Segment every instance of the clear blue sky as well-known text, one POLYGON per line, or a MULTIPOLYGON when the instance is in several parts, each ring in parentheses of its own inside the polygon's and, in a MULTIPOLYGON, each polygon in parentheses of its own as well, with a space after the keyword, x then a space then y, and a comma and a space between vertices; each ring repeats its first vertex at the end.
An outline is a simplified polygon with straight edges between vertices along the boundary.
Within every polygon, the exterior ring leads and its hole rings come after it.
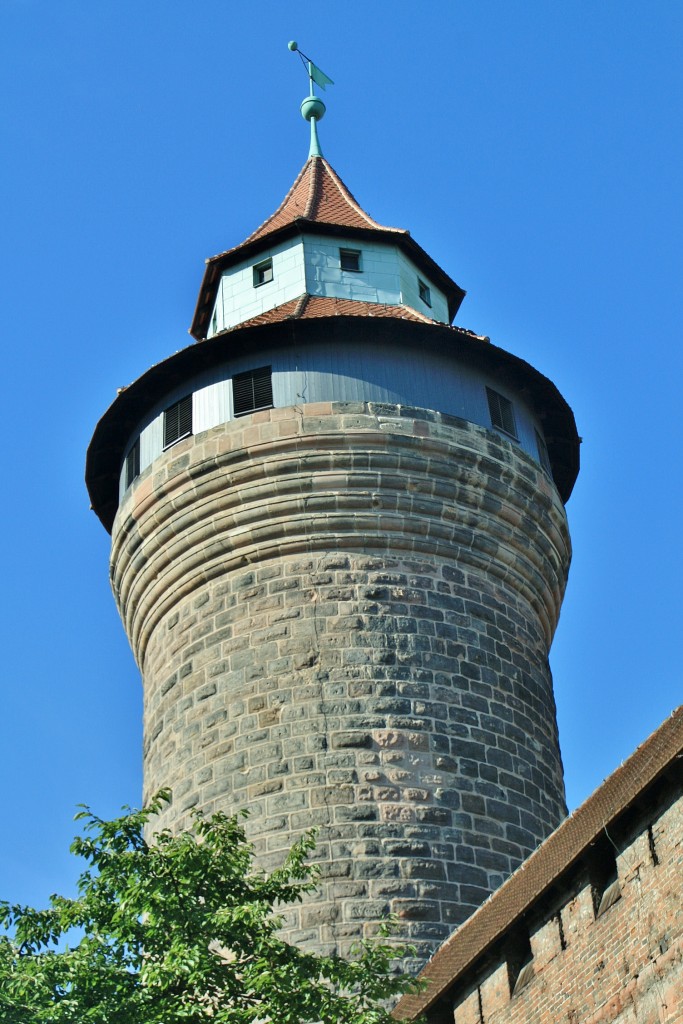
POLYGON ((67 851, 76 803, 87 802, 105 817, 139 800, 141 787, 141 685, 107 585, 108 537, 90 510, 83 482, 84 453, 95 424, 116 393, 153 363, 185 345, 205 258, 243 240, 279 203, 307 156, 307 128, 297 111, 307 85, 300 63, 285 45, 293 37, 335 81, 320 134, 325 154, 367 211, 382 223, 405 227, 468 292, 457 321, 522 357, 553 379, 576 412, 584 464, 568 509, 576 553, 552 659, 570 807, 584 799, 681 701, 681 417, 683 204, 681 199, 683 6, 675 2, 454 0, 421 4, 383 0, 319 4, 266 0, 254 5, 173 0, 4 0, 0 9, 0 119, 3 270, 0 276, 5 410, 2 522, 2 842, 0 846, 0 896, 42 903, 51 890, 68 890, 76 870, 67 851))

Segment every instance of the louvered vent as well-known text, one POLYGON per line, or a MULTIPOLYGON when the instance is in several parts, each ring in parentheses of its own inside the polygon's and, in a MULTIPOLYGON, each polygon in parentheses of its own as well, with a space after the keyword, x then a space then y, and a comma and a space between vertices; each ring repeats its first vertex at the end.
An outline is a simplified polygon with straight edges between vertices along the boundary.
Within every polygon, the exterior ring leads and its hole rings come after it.
POLYGON ((511 401, 487 386, 486 390, 492 426, 516 439, 518 438, 513 407, 511 401))
POLYGON ((540 464, 548 476, 552 477, 552 469, 548 449, 545 440, 541 434, 536 429, 535 433, 536 441, 540 464))
POLYGON ((168 447, 184 437, 189 436, 192 432, 192 396, 188 395, 164 411, 164 448, 168 447))
POLYGON ((125 460, 125 487, 128 488, 140 472, 140 439, 138 438, 128 453, 125 460))
POLYGON ((272 368, 268 366, 238 374, 233 377, 233 401, 234 415, 238 416, 261 409, 273 407, 272 392, 272 368))

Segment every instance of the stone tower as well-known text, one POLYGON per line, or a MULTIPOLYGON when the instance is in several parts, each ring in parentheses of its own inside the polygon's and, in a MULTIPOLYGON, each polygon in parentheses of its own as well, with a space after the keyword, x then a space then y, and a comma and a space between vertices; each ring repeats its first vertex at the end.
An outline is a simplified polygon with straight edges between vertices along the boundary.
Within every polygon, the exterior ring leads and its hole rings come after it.
POLYGON ((285 924, 289 940, 344 952, 390 911, 423 960, 554 829, 566 811, 548 654, 568 574, 570 546, 564 509, 578 470, 578 440, 573 415, 554 385, 529 365, 470 331, 450 326, 465 293, 404 230, 382 226, 365 213, 321 153, 314 128, 324 109, 313 96, 302 106, 312 128, 311 155, 279 208, 245 242, 208 260, 191 331, 197 341, 153 367, 119 395, 97 426, 88 454, 87 479, 93 507, 112 537, 110 580, 144 682, 144 796, 170 785, 174 796, 161 824, 181 828, 192 808, 251 811, 247 825, 264 867, 272 866, 303 830, 317 825, 322 884, 318 897, 291 912, 285 924))

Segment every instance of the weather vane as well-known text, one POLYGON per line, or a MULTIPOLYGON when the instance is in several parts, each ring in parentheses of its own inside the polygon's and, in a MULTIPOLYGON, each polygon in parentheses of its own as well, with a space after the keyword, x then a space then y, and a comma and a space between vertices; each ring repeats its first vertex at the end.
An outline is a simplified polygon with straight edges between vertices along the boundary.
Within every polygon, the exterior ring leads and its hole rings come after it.
POLYGON ((298 52, 309 78, 309 96, 302 101, 301 108, 301 113, 304 119, 311 123, 311 139, 309 157, 323 157, 317 134, 317 123, 324 116, 326 109, 325 105, 321 98, 314 93, 314 83, 324 90, 328 84, 334 84, 333 80, 326 75, 313 61, 300 51, 296 41, 289 41, 288 48, 293 52, 298 52))

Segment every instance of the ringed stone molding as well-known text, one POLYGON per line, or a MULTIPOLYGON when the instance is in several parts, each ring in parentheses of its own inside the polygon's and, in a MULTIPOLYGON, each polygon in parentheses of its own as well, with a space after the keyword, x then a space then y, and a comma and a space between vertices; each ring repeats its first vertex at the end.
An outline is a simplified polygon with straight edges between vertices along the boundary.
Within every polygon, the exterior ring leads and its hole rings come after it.
POLYGON ((176 602, 209 579, 270 558, 337 547, 377 552, 398 551, 431 553, 511 579, 541 619, 549 648, 557 625, 571 553, 565 513, 555 489, 532 459, 494 432, 444 414, 411 409, 407 418, 399 408, 362 403, 319 403, 314 406, 267 410, 228 422, 173 446, 132 486, 115 521, 111 555, 112 587, 141 671, 147 642, 158 621, 176 602))

